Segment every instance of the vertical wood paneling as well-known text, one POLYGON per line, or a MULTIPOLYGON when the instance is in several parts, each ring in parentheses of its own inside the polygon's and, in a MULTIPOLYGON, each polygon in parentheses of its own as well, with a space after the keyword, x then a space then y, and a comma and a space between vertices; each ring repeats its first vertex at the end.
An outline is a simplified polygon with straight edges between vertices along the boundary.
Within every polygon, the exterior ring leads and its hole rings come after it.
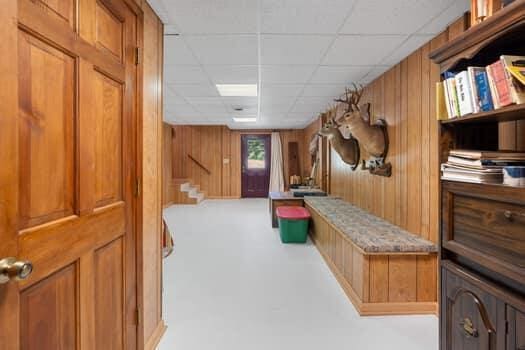
POLYGON ((407 177, 408 185, 407 189, 408 199, 408 204, 407 209, 408 213, 406 229, 414 233, 419 233, 420 229, 422 212, 421 207, 421 139, 422 134, 421 125, 421 106, 422 102, 421 97, 422 93, 421 88, 421 50, 418 50, 408 57, 408 89, 409 93, 407 115, 408 122, 407 127, 407 177))

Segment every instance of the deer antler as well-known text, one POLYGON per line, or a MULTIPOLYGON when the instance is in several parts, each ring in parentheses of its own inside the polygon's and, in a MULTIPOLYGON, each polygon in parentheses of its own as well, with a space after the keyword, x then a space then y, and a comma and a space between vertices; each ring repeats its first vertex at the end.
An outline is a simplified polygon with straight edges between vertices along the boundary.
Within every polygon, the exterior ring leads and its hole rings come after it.
POLYGON ((333 101, 342 103, 348 105, 346 112, 359 111, 359 107, 358 104, 360 100, 363 93, 363 87, 361 86, 358 87, 354 82, 353 84, 353 89, 347 88, 345 88, 345 97, 343 98, 336 99, 333 101))

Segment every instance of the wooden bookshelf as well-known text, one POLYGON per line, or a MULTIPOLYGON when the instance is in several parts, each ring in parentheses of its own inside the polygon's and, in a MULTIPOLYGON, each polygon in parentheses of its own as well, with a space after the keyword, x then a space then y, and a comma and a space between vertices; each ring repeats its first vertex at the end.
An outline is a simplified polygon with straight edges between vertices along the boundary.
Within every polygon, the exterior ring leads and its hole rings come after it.
POLYGON ((515 121, 518 120, 525 119, 525 104, 521 104, 517 105, 512 105, 508 106, 498 109, 485 112, 478 113, 452 119, 444 120, 441 121, 442 124, 449 124, 472 123, 478 123, 501 122, 515 121))
MULTIPOLYGON (((439 260, 441 268, 440 350, 487 349, 525 349, 525 338, 516 338, 515 334, 525 334, 525 206, 525 188, 498 184, 479 184, 441 179, 440 189, 440 247, 439 260)), ((505 8, 438 49, 430 53, 430 58, 439 65, 441 71, 459 72, 470 66, 485 66, 494 62, 502 55, 525 55, 523 40, 525 36, 525 0, 516 0, 505 8)), ((439 152, 442 162, 446 162, 451 149, 458 148, 498 151, 500 147, 499 127, 501 122, 525 120, 525 103, 439 122, 440 141, 439 152)))

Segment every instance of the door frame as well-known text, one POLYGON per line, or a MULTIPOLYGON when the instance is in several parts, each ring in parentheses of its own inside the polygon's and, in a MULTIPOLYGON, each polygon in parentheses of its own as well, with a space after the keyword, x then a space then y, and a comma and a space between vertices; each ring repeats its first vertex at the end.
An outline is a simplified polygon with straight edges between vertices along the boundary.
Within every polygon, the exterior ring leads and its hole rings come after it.
POLYGON ((244 187, 244 174, 243 169, 245 160, 245 156, 243 144, 245 138, 254 137, 265 137, 268 141, 268 151, 265 158, 266 158, 268 162, 268 166, 267 170, 268 174, 268 183, 270 182, 271 172, 271 133, 266 132, 262 132, 256 133, 249 132, 247 133, 242 133, 240 138, 241 148, 241 179, 241 198, 265 198, 264 196, 258 197, 251 197, 245 196, 244 187))

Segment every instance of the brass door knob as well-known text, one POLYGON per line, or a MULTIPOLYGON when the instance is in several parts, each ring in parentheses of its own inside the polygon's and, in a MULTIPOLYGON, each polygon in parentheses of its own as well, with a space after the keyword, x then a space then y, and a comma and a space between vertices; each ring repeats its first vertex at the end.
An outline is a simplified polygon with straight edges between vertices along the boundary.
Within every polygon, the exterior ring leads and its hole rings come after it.
POLYGON ((31 262, 27 261, 17 261, 16 258, 10 257, 0 260, 0 284, 4 284, 13 279, 16 280, 21 280, 26 279, 30 275, 33 270, 33 266, 31 262))

